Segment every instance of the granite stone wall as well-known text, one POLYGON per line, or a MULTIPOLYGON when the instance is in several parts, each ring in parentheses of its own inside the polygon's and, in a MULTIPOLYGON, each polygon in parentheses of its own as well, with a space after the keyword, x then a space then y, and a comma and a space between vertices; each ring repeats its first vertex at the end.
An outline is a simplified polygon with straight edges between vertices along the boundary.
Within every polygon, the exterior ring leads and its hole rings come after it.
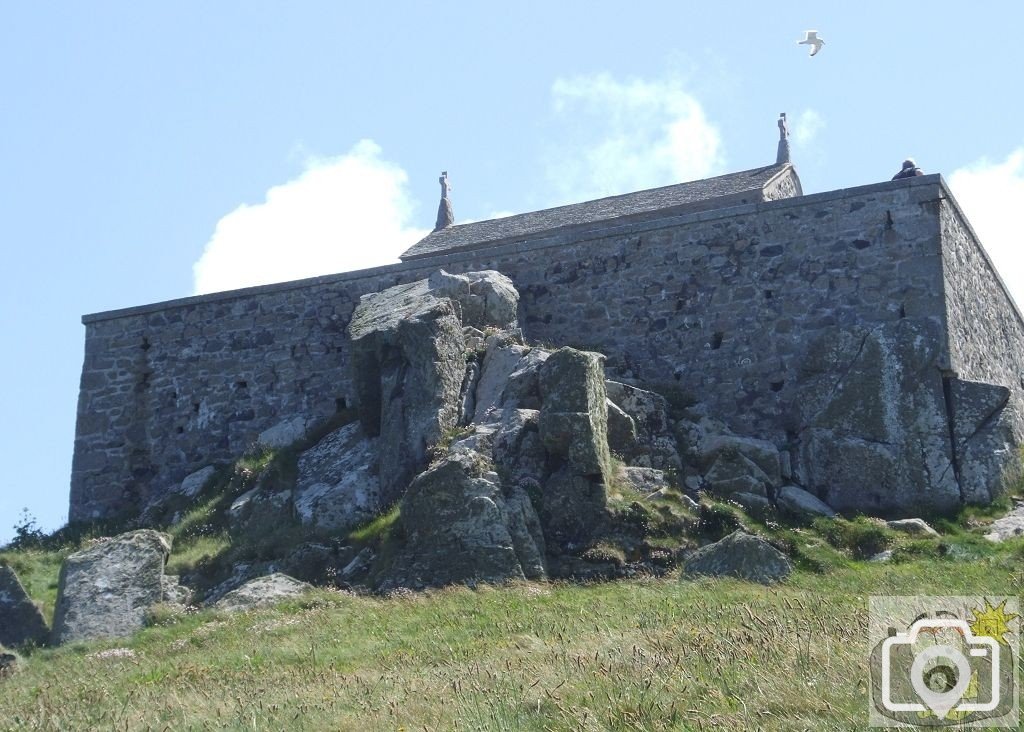
MULTIPOLYGON (((197 468, 236 457, 267 427, 294 416, 323 417, 351 403, 346 327, 359 295, 426 276, 441 267, 453 272, 495 268, 512 278, 521 294, 520 320, 530 340, 596 349, 608 354, 607 368, 617 376, 642 380, 678 397, 703 401, 738 431, 784 442, 794 378, 811 340, 828 329, 877 325, 908 317, 927 317, 945 327, 941 231, 952 236, 942 200, 947 195, 938 175, 607 227, 596 233, 571 232, 370 270, 207 296, 89 316, 72 475, 70 518, 76 520, 134 511, 197 468)), ((959 329, 955 360, 968 362, 978 339, 956 320, 950 307, 951 326, 959 329)))
POLYGON ((1024 439, 1024 403, 1020 397, 1024 388, 1024 321, 984 249, 960 210, 950 197, 941 203, 940 220, 942 233, 944 290, 950 354, 950 370, 961 379, 990 383, 1010 388, 1012 421, 1017 438, 1024 439))

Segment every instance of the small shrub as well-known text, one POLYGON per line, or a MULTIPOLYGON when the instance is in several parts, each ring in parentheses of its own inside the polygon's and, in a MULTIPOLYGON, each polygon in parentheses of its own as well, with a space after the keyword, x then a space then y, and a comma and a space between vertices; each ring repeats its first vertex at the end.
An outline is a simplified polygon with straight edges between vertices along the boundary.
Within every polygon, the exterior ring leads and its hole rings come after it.
POLYGON ((839 518, 831 519, 822 518, 814 521, 813 528, 827 540, 832 546, 849 552, 856 559, 867 559, 891 547, 894 542, 894 535, 881 521, 863 516, 859 516, 851 520, 839 518))
POLYGON ((15 537, 11 541, 8 546, 13 549, 18 549, 37 548, 41 546, 46 536, 42 530, 38 525, 36 519, 29 511, 27 507, 22 509, 19 519, 13 526, 15 537))

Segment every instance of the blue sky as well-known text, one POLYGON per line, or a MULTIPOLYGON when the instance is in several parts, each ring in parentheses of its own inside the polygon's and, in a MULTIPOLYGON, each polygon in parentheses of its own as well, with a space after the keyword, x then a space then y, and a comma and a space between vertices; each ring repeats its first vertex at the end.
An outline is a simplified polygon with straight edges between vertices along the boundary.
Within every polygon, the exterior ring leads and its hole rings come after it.
POLYGON ((779 111, 790 114, 795 160, 806 193, 887 180, 909 154, 928 172, 943 172, 1013 290, 1024 278, 1024 261, 1017 254, 1024 229, 1024 48, 1012 35, 1024 25, 1024 3, 771 3, 591 2, 357 4, 329 2, 6 3, 0 33, 0 204, 4 269, 0 406, 0 542, 7 540, 23 506, 48 529, 65 521, 78 382, 83 350, 82 314, 241 286, 387 263, 434 223, 440 170, 449 170, 456 220, 478 219, 773 163, 779 111), (813 60, 796 40, 813 27, 827 43, 813 60))

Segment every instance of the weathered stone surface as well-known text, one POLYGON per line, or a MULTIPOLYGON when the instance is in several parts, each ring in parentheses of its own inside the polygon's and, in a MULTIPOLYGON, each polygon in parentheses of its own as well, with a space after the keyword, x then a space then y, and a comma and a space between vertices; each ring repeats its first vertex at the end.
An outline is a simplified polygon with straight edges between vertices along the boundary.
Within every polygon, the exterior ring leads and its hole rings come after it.
POLYGON ((415 479, 402 499, 400 516, 407 543, 408 564, 400 570, 402 583, 432 585, 477 581, 496 582, 542 574, 543 540, 536 515, 528 498, 513 487, 510 500, 503 492, 498 475, 493 472, 481 472, 481 461, 460 455, 445 458, 415 479))
POLYGON ((769 499, 763 495, 745 492, 736 492, 729 495, 729 500, 738 504, 753 516, 758 517, 762 517, 768 514, 775 508, 769 499))
POLYGON ((343 582, 352 582, 362 577, 369 572, 376 555, 372 548, 366 547, 361 550, 355 557, 343 567, 339 573, 338 579, 343 582))
POLYGON ((765 440, 728 434, 706 435, 697 449, 699 465, 710 467, 723 455, 740 455, 758 467, 770 485, 778 487, 781 483, 781 464, 779 452, 774 444, 765 440))
POLYGON ((721 540, 701 548, 688 557, 684 564, 683 577, 694 577, 703 575, 733 577, 763 584, 771 584, 784 580, 792 572, 792 565, 787 557, 762 539, 738 530, 721 540))
POLYGON ((905 319, 872 329, 834 330, 809 347, 795 404, 800 420, 799 481, 837 510, 905 516, 925 510, 948 511, 960 504, 960 492, 951 458, 950 434, 939 364, 941 333, 935 322, 924 319, 905 319))
POLYGON ((574 473, 580 475, 607 475, 609 463, 606 400, 602 367, 603 355, 563 347, 554 353, 545 361, 540 370, 540 384, 542 403, 539 426, 541 440, 549 454, 564 460, 574 473))
POLYGON ((597 476, 579 475, 566 467, 549 476, 543 485, 540 504, 540 513, 544 533, 548 540, 558 546, 569 549, 584 543, 601 530, 606 519, 607 491, 606 484, 597 476))
POLYGON ((281 601, 299 596, 313 589, 311 585, 281 573, 275 573, 270 575, 255 578, 226 594, 213 605, 215 609, 227 612, 243 612, 273 605, 281 601))
POLYGON ((1014 416, 1009 406, 1011 391, 1002 386, 950 378, 947 385, 947 397, 950 403, 959 482, 965 503, 985 505, 1004 493, 1007 481, 1019 475, 1021 465, 1014 430, 1014 416))
POLYGON ((390 457, 380 465, 381 500, 386 505, 399 497, 413 476, 425 467, 429 448, 447 431, 455 427, 459 417, 459 397, 465 373, 465 340, 458 312, 449 299, 437 299, 428 291, 426 280, 408 285, 401 285, 361 298, 348 327, 352 342, 352 379, 357 392, 360 419, 365 433, 370 437, 380 436, 379 450, 390 457))
POLYGON ((482 371, 475 393, 475 409, 473 421, 478 422, 488 421, 490 415, 499 411, 503 405, 502 395, 511 374, 517 370, 530 349, 515 344, 501 345, 497 339, 490 341, 484 357, 482 371))
POLYGON ((48 640, 49 630, 39 609, 28 596, 13 569, 4 565, 0 565, 0 646, 17 647, 27 644, 42 645, 48 640))
POLYGON ((459 302, 462 322, 466 325, 482 329, 488 326, 503 328, 516 326, 519 295, 511 280, 499 272, 491 270, 468 272, 461 275, 449 274, 442 269, 430 276, 428 283, 429 289, 437 297, 447 297, 459 302))
POLYGON ((171 547, 171 537, 151 530, 139 530, 105 540, 87 549, 68 556, 61 569, 51 642, 58 645, 74 641, 129 636, 143 626, 146 609, 163 600, 163 568, 171 547))
POLYGON ((284 420, 261 432, 258 438, 259 443, 268 447, 276 449, 287 447, 304 438, 308 432, 316 423, 315 419, 305 415, 299 415, 288 419, 284 420))
MULTIPOLYGON (((474 359, 467 362, 459 397, 459 404, 458 425, 463 426, 468 425, 473 419, 476 407, 476 390, 481 374, 480 364, 474 359)), ((474 350, 469 342, 469 336, 467 336, 467 351, 474 350)))
POLYGON ((989 530, 984 537, 990 541, 998 543, 1008 539, 1018 537, 1024 534, 1024 503, 1017 503, 1011 511, 1004 516, 997 519, 989 526, 989 530))
POLYGON ((637 429, 634 420, 612 401, 608 398, 607 402, 608 422, 608 440, 609 448, 613 454, 628 460, 627 455, 633 455, 638 452, 637 429))
POLYGON ((193 597, 193 591, 180 583, 180 577, 176 575, 163 575, 161 579, 162 585, 162 602, 174 605, 187 606, 191 604, 193 597))
POLYGON ((814 517, 818 516, 835 517, 836 513, 826 504, 809 492, 795 485, 784 485, 777 491, 776 502, 779 508, 788 513, 795 516, 814 517))
MULTIPOLYGON (((668 414, 667 400, 659 394, 615 381, 606 381, 607 398, 632 420, 635 430, 635 442, 633 448, 627 448, 622 454, 627 463, 642 467, 652 467, 658 469, 682 469, 682 462, 678 454, 677 443, 668 414)), ((617 441, 609 435, 610 444, 617 441)))
POLYGON ((494 438, 492 453, 496 468, 504 485, 520 485, 525 481, 537 486, 543 481, 546 463, 546 455, 539 434, 539 411, 522 409, 506 409, 503 413, 501 425, 494 438))
POLYGON ((941 535, 926 522, 919 518, 909 518, 907 519, 893 520, 886 522, 889 529, 917 536, 937 537, 941 535))
POLYGON ((539 409, 541 405, 539 372, 541 365, 550 357, 550 352, 540 348, 534 347, 522 358, 515 370, 509 375, 502 394, 501 403, 505 408, 539 409))
POLYGON ((717 495, 725 497, 740 492, 756 495, 767 496, 771 480, 760 467, 738 451, 732 450, 723 450, 717 454, 717 457, 703 478, 710 490, 717 495))
POLYGON ((283 573, 303 581, 318 585, 330 584, 336 579, 340 570, 350 562, 357 552, 353 546, 339 546, 332 542, 324 543, 311 541, 299 544, 288 551, 287 555, 280 561, 278 569, 283 573))
POLYGON ((214 475, 216 471, 215 466, 210 465, 192 473, 182 480, 176 492, 188 498, 195 498, 200 493, 207 483, 214 475))
POLYGON ((257 485, 234 500, 227 511, 228 527, 230 536, 251 542, 271 534, 285 526, 296 521, 293 515, 291 489, 275 490, 259 482, 257 485))
POLYGON ((646 495, 667 487, 668 485, 664 471, 651 468, 627 466, 620 470, 619 477, 632 489, 646 495))
POLYGON ((298 472, 292 498, 295 512, 302 524, 323 531, 344 532, 376 516, 383 509, 378 471, 378 440, 365 437, 358 423, 352 423, 330 433, 314 446, 301 454, 298 460, 298 472))

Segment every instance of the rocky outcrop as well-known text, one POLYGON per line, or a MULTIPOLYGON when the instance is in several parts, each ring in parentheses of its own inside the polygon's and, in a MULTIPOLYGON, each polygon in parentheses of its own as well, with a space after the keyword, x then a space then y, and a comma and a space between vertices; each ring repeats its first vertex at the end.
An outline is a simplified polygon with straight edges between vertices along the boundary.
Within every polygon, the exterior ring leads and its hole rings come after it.
POLYGON ((53 643, 57 645, 80 640, 128 636, 143 626, 146 612, 150 607, 162 601, 164 596, 163 572, 166 559, 171 549, 171 537, 151 530, 139 530, 101 541, 88 549, 68 556, 61 568, 52 634, 53 643))
POLYGON ((428 278, 427 286, 432 294, 437 298, 447 297, 459 304, 462 325, 478 328, 495 327, 501 329, 513 328, 516 324, 519 295, 512 282, 508 277, 494 270, 476 271, 458 275, 439 270, 428 278))
POLYGON ((521 487, 514 485, 503 487, 499 477, 480 454, 463 451, 446 458, 417 477, 410 486, 401 503, 400 517, 408 547, 400 584, 417 586, 446 584, 457 582, 498 582, 515 578, 540 578, 544 576, 544 539, 533 505, 521 487))
POLYGON ((414 475, 426 466, 428 451, 445 432, 455 427, 459 417, 459 398, 465 372, 465 342, 458 308, 447 298, 438 299, 430 291, 425 280, 362 297, 348 327, 352 343, 352 377, 357 396, 360 421, 367 436, 380 438, 379 449, 389 458, 380 465, 380 498, 387 505, 398 499, 414 475))
POLYGON ((647 467, 664 470, 678 470, 683 467, 669 415, 668 404, 662 395, 630 385, 610 380, 605 383, 608 398, 613 407, 608 408, 609 430, 609 443, 627 464, 639 467, 647 467))
POLYGON ((828 517, 833 517, 837 514, 829 506, 812 494, 797 486, 787 485, 780 488, 777 494, 776 503, 782 511, 792 516, 808 518, 813 518, 821 516, 828 517))
POLYGON ((292 492, 290 488, 278 486, 267 480, 260 480, 255 487, 237 497, 228 508, 227 515, 229 533, 234 538, 250 542, 257 541, 282 529, 283 527, 297 523, 292 513, 292 492))
POLYGON ((34 645, 43 645, 49 637, 49 629, 39 609, 28 596, 14 571, 11 567, 0 565, 0 646, 19 647, 29 644, 34 645))
POLYGON ((956 474, 964 501, 971 504, 986 505, 1004 493, 1008 481, 1020 475, 1020 460, 1013 425, 1013 416, 1009 408, 1010 390, 1003 386, 948 378, 945 383, 946 394, 952 427, 956 474))
POLYGON ((563 347, 551 355, 541 366, 539 373, 542 404, 538 422, 540 441, 546 451, 550 473, 542 487, 541 514, 545 535, 561 545, 584 542, 600 525, 605 517, 607 477, 611 466, 607 440, 607 411, 601 355, 563 347))
POLYGON ((301 454, 298 461, 298 475, 292 497, 295 512, 302 524, 317 530, 343 533, 377 516, 383 507, 378 469, 377 440, 364 437, 359 423, 352 423, 330 433, 315 446, 301 454))
POLYGON ((792 572, 792 565, 786 556, 762 539, 738 530, 723 539, 698 550, 688 557, 684 564, 683 577, 711 576, 720 577, 732 577, 763 584, 771 584, 784 580, 792 572))
POLYGON ((998 543, 1010 539, 1024 536, 1024 503, 1017 502, 1012 510, 1005 515, 995 520, 988 528, 985 538, 993 542, 998 543))
POLYGON ((179 575, 164 575, 162 578, 162 602, 169 605, 173 605, 181 607, 188 607, 192 602, 194 594, 191 588, 181 584, 179 575))
POLYGON ((243 612, 273 605, 284 600, 299 596, 313 589, 311 585, 280 573, 276 573, 253 579, 226 594, 213 605, 215 609, 226 612, 243 612))
POLYGON ((939 328, 933 321, 905 319, 867 331, 862 329, 832 331, 810 347, 803 365, 795 404, 800 425, 799 482, 837 510, 906 516, 923 510, 941 512, 952 510, 962 502, 952 454, 944 385, 938 363, 941 342, 939 328))

